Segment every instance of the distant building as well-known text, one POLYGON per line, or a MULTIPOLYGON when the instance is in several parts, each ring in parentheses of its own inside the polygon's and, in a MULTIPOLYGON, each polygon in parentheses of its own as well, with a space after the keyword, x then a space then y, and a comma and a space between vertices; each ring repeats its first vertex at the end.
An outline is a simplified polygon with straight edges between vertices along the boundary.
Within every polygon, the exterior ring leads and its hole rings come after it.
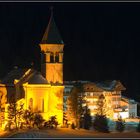
MULTIPOLYGON (((113 120, 115 120, 119 118, 120 117, 124 118, 122 119, 131 118, 133 115, 133 118, 137 117, 137 102, 134 101, 123 96, 122 95, 122 91, 126 89, 125 88, 121 83, 120 81, 114 80, 112 81, 94 82, 87 81, 85 83, 81 81, 81 85, 83 90, 80 94, 79 92, 79 100, 81 96, 82 98, 82 103, 83 109, 86 105, 90 110, 91 115, 94 119, 95 114, 97 114, 98 106, 97 108, 97 103, 100 95, 104 95, 106 102, 106 113, 107 117, 113 120)), ((67 84, 70 83, 74 86, 77 83, 67 82, 67 84)), ((70 112, 69 109, 68 112, 70 112)), ((69 105, 69 107, 68 110, 70 107, 69 105)), ((70 96, 70 93, 69 94, 70 96)))
POLYGON ((137 108, 138 102, 135 101, 135 100, 127 98, 127 97, 122 96, 121 103, 122 111, 128 112, 127 113, 128 118, 136 118, 137 116, 137 108))
POLYGON ((70 104, 69 99, 71 92, 75 85, 88 83, 90 81, 85 81, 80 80, 76 81, 64 81, 64 87, 63 102, 63 110, 66 115, 66 117, 68 120, 72 120, 71 119, 73 115, 72 116, 71 103, 70 104))
POLYGON ((67 102, 68 98, 70 95, 71 91, 74 86, 75 85, 65 85, 64 88, 65 86, 64 90, 63 99, 63 111, 65 112, 67 109, 67 102))

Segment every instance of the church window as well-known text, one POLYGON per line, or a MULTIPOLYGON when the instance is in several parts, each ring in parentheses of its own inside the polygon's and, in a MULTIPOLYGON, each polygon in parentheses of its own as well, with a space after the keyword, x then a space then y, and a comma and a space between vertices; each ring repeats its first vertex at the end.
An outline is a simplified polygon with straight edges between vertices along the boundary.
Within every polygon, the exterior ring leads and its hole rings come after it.
POLYGON ((44 112, 44 99, 42 98, 41 97, 38 101, 38 111, 43 112, 44 112))
POLYGON ((31 97, 29 100, 29 109, 33 110, 33 99, 31 97))
POLYGON ((55 57, 55 62, 59 62, 59 54, 60 53, 56 52, 55 57))
POLYGON ((53 63, 54 61, 54 55, 55 54, 51 53, 50 58, 50 62, 53 63))

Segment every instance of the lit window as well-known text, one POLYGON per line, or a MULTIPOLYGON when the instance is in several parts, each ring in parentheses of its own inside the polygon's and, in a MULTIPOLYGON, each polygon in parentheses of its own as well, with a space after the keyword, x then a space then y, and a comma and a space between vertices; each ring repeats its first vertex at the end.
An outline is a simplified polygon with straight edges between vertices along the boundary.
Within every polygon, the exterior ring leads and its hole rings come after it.
POLYGON ((95 101, 99 101, 98 100, 97 98, 93 98, 94 103, 95 101))
POLYGON ((38 111, 43 112, 44 112, 44 99, 42 98, 41 97, 38 101, 38 111))
POLYGON ((90 96, 90 93, 88 91, 87 96, 90 96))
POLYGON ((93 96, 93 93, 91 91, 90 95, 93 96))
POLYGON ((31 97, 29 100, 29 109, 33 110, 33 99, 31 97))
POLYGON ((50 58, 50 62, 53 63, 54 61, 54 55, 55 54, 51 53, 50 58))

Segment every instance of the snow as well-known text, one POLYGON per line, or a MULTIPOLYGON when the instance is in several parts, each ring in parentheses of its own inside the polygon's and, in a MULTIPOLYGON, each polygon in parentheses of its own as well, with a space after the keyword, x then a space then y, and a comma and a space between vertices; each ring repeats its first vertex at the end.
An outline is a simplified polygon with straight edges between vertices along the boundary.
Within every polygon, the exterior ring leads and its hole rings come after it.
POLYGON ((140 133, 134 132, 135 131, 131 132, 126 132, 126 131, 122 133, 116 132, 107 133, 103 133, 97 132, 93 130, 77 129, 74 130, 69 128, 59 128, 57 129, 49 129, 33 130, 27 130, 20 132, 20 131, 18 132, 4 137, 11 138, 140 138, 140 133))
POLYGON ((40 138, 40 133, 31 132, 33 133, 29 132, 27 133, 23 132, 25 133, 19 133, 12 136, 9 138, 40 138))

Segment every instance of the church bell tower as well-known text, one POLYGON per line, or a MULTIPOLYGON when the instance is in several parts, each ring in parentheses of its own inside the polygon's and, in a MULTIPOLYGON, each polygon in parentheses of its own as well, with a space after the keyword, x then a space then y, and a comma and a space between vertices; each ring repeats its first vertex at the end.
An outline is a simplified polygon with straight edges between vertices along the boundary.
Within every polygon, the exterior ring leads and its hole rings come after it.
POLYGON ((64 43, 60 35, 55 23, 53 16, 53 12, 52 10, 51 15, 48 25, 41 42, 40 44, 41 50, 41 71, 42 75, 46 78, 49 83, 58 83, 63 84, 63 53, 64 43))

